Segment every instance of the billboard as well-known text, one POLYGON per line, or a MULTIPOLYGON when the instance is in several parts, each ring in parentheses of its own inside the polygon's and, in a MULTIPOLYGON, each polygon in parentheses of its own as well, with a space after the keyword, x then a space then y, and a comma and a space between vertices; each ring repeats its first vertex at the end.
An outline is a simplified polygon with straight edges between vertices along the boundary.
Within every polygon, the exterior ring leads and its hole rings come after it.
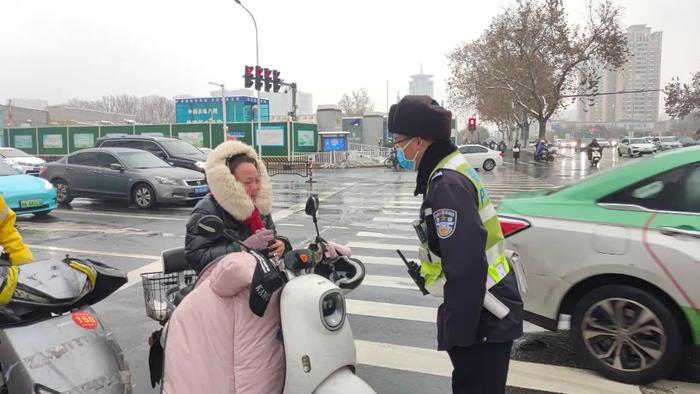
MULTIPOLYGON (((195 123, 222 122, 223 116, 223 109, 221 103, 221 97, 205 97, 201 98, 190 98, 176 99, 176 123, 195 123)), ((252 108, 257 104, 257 99, 253 97, 243 96, 235 96, 226 98, 227 123, 231 123, 256 121, 257 117, 251 119, 253 112, 252 108)), ((269 121, 269 100, 265 99, 260 99, 262 108, 261 117, 261 121, 269 121)))

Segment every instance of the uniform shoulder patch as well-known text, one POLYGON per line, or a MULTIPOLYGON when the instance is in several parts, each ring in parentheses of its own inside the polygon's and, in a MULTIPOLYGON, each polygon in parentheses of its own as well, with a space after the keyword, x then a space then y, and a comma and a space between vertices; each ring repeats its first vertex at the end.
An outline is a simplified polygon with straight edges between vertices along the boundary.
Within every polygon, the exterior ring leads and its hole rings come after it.
POLYGON ((446 239, 450 237, 454 232, 456 228, 457 220, 457 212, 452 209, 441 209, 434 211, 433 216, 438 237, 442 239, 446 239))

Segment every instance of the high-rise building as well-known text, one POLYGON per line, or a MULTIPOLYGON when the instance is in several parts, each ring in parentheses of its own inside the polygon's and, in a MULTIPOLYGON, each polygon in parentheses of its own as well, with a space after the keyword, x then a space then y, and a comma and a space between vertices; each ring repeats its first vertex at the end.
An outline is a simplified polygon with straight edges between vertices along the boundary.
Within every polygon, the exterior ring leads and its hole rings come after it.
POLYGON ((421 64, 420 73, 418 74, 410 76, 411 80, 409 83, 409 94, 414 95, 424 95, 433 96, 433 80, 432 82, 433 75, 424 74, 422 66, 421 64))
POLYGON ((642 90, 657 90, 651 92, 596 96, 591 100, 585 99, 577 103, 577 118, 578 122, 600 123, 623 122, 658 122, 660 91, 660 74, 662 39, 662 32, 652 32, 652 28, 645 25, 633 25, 627 28, 627 36, 629 51, 627 63, 620 69, 616 71, 609 71, 602 66, 598 67, 602 75, 598 88, 599 92, 633 91, 642 90))

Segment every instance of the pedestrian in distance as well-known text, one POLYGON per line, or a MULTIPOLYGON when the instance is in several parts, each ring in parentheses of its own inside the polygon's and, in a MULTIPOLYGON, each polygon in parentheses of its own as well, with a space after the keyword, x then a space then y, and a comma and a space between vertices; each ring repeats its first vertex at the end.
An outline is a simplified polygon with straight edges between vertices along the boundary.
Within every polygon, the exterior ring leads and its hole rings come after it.
POLYGON ((505 245, 498 217, 480 177, 450 140, 452 114, 428 96, 408 95, 390 108, 388 123, 389 132, 393 133, 400 165, 405 169, 417 171, 415 195, 424 196, 418 222, 414 226, 422 243, 419 248, 420 276, 424 282, 423 289, 434 296, 443 298, 443 304, 438 308, 437 327, 438 350, 447 351, 453 365, 452 380, 453 393, 499 394, 505 392, 508 369, 513 340, 522 335, 523 306, 516 271, 505 255, 505 245))
POLYGON ((519 140, 516 140, 516 141, 513 147, 513 158, 516 165, 520 157, 520 153, 521 147, 519 140))

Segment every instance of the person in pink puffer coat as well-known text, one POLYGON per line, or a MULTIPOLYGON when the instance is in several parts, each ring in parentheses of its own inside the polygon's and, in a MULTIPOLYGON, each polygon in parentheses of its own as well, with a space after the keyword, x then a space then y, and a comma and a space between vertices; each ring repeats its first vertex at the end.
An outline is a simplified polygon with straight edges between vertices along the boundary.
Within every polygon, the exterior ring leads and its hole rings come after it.
POLYGON ((233 253, 227 255, 204 271, 192 292, 187 295, 176 309, 168 324, 165 350, 163 392, 169 394, 192 394, 196 393, 217 394, 264 394, 281 393, 284 387, 285 365, 283 344, 278 337, 280 326, 279 301, 279 291, 273 295, 263 317, 256 316, 249 308, 250 286, 256 264, 255 258, 247 253, 233 253))

